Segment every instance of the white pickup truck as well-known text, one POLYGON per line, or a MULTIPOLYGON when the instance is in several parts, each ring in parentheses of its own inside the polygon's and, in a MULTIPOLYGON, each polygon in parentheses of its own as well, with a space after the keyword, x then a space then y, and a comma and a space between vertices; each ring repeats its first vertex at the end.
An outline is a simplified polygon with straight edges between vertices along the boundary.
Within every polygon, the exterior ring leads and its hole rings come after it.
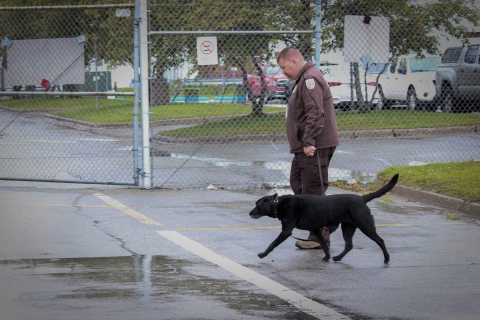
POLYGON ((435 83, 436 94, 441 97, 441 106, 443 112, 468 112, 480 110, 480 63, 479 59, 480 47, 480 39, 473 38, 468 40, 470 43, 463 46, 459 46, 447 48, 442 58, 441 62, 437 67, 435 83))

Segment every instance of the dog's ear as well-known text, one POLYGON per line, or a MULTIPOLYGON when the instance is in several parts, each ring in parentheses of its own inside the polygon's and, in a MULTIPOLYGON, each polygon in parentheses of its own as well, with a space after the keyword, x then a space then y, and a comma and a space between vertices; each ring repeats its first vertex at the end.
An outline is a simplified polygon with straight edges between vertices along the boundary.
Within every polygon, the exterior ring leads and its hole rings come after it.
POLYGON ((270 213, 270 209, 271 201, 269 197, 264 197, 266 198, 263 198, 262 204, 266 212, 270 213))

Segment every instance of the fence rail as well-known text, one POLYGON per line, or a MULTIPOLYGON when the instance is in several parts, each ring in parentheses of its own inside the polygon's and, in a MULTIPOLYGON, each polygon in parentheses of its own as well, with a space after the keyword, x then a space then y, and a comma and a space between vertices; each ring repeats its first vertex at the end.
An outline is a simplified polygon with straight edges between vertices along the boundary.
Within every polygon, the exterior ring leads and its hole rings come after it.
POLYGON ((44 91, 40 92, 26 91, 3 91, 5 92, 0 92, 0 96, 15 96, 19 95, 26 96, 67 96, 65 97, 72 96, 91 96, 96 97, 119 96, 135 96, 135 92, 54 92, 44 91))

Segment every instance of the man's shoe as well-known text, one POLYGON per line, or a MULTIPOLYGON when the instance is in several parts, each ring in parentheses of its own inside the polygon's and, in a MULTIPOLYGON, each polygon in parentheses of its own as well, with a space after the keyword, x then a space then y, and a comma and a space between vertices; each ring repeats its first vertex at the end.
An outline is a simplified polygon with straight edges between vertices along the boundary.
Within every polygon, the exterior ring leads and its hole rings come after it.
MULTIPOLYGON (((299 240, 301 241, 296 241, 295 246, 301 249, 322 249, 321 244, 315 241, 307 241, 299 240)), ((327 242, 328 247, 330 247, 330 242, 327 242)))
POLYGON ((321 244, 315 241, 305 241, 299 240, 301 241, 296 241, 295 246, 301 249, 321 249, 321 244))

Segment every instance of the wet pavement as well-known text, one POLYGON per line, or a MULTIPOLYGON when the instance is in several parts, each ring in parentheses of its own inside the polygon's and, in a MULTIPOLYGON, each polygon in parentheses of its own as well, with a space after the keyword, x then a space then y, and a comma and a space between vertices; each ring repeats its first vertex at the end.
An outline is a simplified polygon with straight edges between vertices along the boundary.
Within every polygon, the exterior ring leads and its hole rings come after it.
MULTIPOLYGON (((288 239, 263 260, 257 257, 280 232, 279 222, 270 218, 252 220, 248 215, 256 200, 267 193, 289 193, 289 189, 240 191, 218 190, 198 190, 190 191, 159 189, 143 190, 131 187, 36 183, 0 181, 0 301, 1 319, 325 319, 477 319, 480 312, 480 224, 478 217, 390 194, 369 203, 376 222, 379 235, 384 239, 391 256, 391 262, 385 266, 380 248, 358 230, 354 237, 354 249, 340 262, 322 262, 323 250, 299 250, 294 247, 295 239, 288 239), (447 214, 458 216, 459 220, 447 219, 447 214)), ((341 232, 334 232, 331 250, 333 255, 344 249, 341 232)), ((346 192, 336 188, 329 188, 329 194, 346 192)), ((305 237, 305 233, 295 229, 294 236, 305 237)))

